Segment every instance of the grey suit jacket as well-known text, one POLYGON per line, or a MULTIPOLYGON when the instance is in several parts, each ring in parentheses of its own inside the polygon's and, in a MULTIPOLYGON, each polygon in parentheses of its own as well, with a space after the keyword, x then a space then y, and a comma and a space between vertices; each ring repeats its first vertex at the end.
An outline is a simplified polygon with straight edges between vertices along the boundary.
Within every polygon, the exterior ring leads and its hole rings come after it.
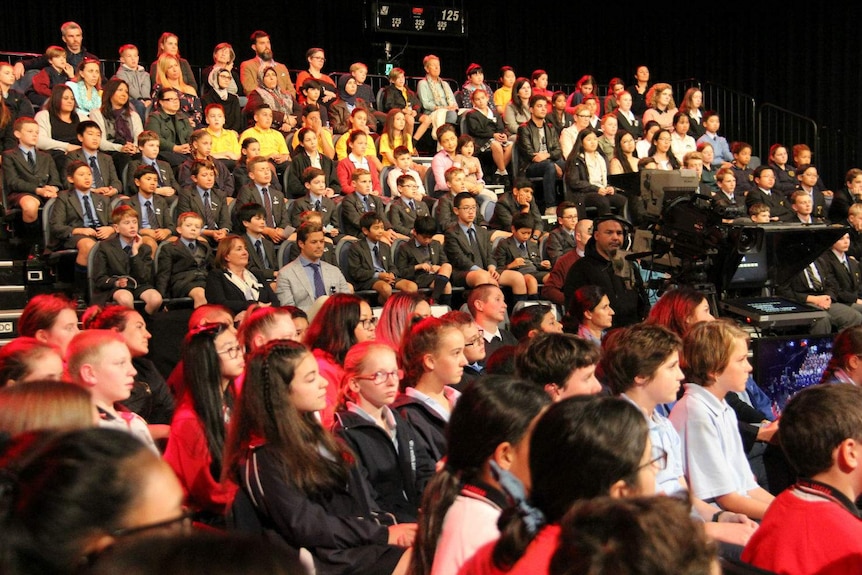
MULTIPOLYGON (((288 215, 288 203, 282 192, 274 189, 271 186, 267 188, 271 199, 273 219, 276 227, 284 229, 290 227, 290 221, 288 215)), ((264 206, 260 193, 254 183, 249 183, 241 188, 237 194, 236 201, 238 207, 248 203, 255 203, 264 206)))
MULTIPOLYGON (((97 152, 97 161, 104 185, 113 187, 121 193, 123 192, 123 185, 117 173, 113 160, 110 155, 103 152, 97 152)), ((89 165, 86 155, 81 148, 67 154, 67 163, 72 161, 79 160, 89 165)), ((95 175, 94 173, 93 186, 95 186, 95 175)))
MULTIPOLYGON (((73 229, 85 227, 83 207, 75 190, 66 190, 59 193, 54 204, 49 222, 49 229, 53 247, 71 238, 73 229)), ((101 226, 111 225, 110 212, 110 206, 107 199, 97 194, 91 194, 90 196, 94 212, 94 216, 98 218, 101 226)))
MULTIPOLYGON (((313 286, 299 258, 293 261, 280 269, 276 284, 276 294, 281 305, 293 305, 307 312, 316 300, 313 286)), ((321 271, 325 288, 328 295, 332 293, 352 293, 353 289, 338 267, 329 264, 321 260, 321 271)))

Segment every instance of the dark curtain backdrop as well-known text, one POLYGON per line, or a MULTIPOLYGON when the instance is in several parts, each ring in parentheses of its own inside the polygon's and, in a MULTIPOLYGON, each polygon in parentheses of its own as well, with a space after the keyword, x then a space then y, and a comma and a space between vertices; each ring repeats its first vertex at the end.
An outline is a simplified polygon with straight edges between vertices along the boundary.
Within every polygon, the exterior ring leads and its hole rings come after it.
POLYGON ((392 41, 394 55, 405 48, 399 63, 411 75, 422 75, 421 57, 432 50, 441 56, 444 75, 462 81, 467 63, 478 62, 486 69, 486 78, 495 79, 500 65, 507 64, 525 76, 538 67, 547 70, 552 83, 572 83, 588 72, 603 84, 616 75, 629 82, 637 65, 644 63, 652 70, 652 81, 671 81, 692 78, 730 87, 753 96, 758 103, 771 103, 812 118, 822 126, 858 133, 862 114, 859 22, 862 11, 856 2, 850 7, 809 4, 799 11, 789 3, 641 3, 630 9, 622 2, 461 2, 430 0, 424 3, 467 9, 470 37, 458 39, 373 34, 366 25, 371 3, 363 0, 291 1, 132 2, 39 2, 15 3, 14 11, 5 6, 0 14, 3 32, 0 49, 42 52, 47 45, 60 42, 59 26, 64 20, 77 20, 84 29, 85 47, 105 59, 115 59, 118 46, 129 41, 139 46, 144 67, 154 60, 157 39, 164 30, 178 34, 181 54, 194 65, 209 65, 213 45, 226 40, 234 45, 239 61, 251 57, 249 33, 259 28, 270 32, 276 58, 294 69, 306 68, 305 49, 321 45, 327 52, 326 71, 346 70, 352 61, 365 60, 373 71, 383 54, 382 42, 392 41))

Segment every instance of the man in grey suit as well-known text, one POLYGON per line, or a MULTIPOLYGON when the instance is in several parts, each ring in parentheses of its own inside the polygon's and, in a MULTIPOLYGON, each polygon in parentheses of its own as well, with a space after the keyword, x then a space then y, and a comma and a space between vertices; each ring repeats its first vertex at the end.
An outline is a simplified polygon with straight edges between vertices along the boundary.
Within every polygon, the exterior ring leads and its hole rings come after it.
POLYGON ((276 285, 276 294, 281 305, 293 305, 307 312, 318 298, 335 293, 352 293, 353 289, 338 267, 329 264, 322 260, 325 244, 323 227, 318 222, 303 222, 297 230, 297 244, 300 249, 300 256, 279 270, 276 285))

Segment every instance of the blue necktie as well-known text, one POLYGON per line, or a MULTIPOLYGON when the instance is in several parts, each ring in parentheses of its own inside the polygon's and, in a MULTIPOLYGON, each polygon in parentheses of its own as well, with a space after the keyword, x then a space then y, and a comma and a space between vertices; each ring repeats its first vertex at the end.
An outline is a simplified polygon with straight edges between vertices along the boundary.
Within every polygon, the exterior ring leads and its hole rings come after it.
POLYGON ((315 299, 320 297, 326 294, 326 291, 321 272, 319 263, 312 263, 308 264, 313 268, 313 277, 314 283, 315 299))

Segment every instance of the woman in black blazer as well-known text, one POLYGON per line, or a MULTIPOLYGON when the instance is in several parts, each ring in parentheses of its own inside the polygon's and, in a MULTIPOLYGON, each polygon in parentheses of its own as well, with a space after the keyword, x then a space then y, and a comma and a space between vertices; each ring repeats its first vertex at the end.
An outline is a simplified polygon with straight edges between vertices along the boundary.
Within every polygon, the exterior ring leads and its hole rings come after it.
POLYGON ((236 315, 246 310, 248 306, 255 302, 269 304, 277 302, 276 296, 266 282, 260 282, 248 269, 249 254, 244 241, 240 236, 232 234, 220 241, 215 255, 214 268, 207 276, 205 291, 207 302, 211 304, 218 304, 226 306, 236 315))

